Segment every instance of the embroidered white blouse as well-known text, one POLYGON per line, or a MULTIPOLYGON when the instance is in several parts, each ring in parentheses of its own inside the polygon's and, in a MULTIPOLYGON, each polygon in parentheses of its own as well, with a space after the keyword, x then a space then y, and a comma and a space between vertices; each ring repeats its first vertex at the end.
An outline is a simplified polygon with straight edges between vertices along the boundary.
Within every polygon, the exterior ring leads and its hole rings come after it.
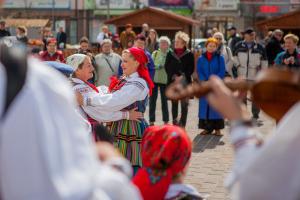
POLYGON ((235 157, 233 171, 227 180, 225 184, 232 191, 233 199, 252 200, 279 200, 286 199, 293 200, 300 199, 300 194, 299 190, 300 186, 300 161, 299 157, 300 151, 300 125, 299 121, 300 115, 300 103, 298 103, 288 112, 280 122, 271 137, 260 147, 250 138, 257 135, 257 132, 252 128, 241 126, 233 128, 231 132, 231 142, 236 145, 240 141, 245 141, 235 149, 235 157))
POLYGON ((84 97, 84 103, 82 103, 86 106, 93 106, 104 111, 111 112, 119 111, 120 110, 127 107, 128 106, 137 101, 141 101, 145 99, 149 93, 149 89, 147 84, 145 80, 139 77, 138 73, 136 72, 125 78, 126 82, 123 87, 122 87, 118 90, 112 93, 108 93, 103 95, 96 95, 89 97, 84 97))
MULTIPOLYGON (((115 111, 105 110, 101 108, 97 107, 87 106, 81 106, 84 111, 85 112, 92 118, 99 122, 106 122, 117 121, 123 119, 129 119, 129 111, 123 112, 117 110, 115 111)), ((83 95, 84 98, 89 97, 99 96, 106 95, 108 92, 108 88, 105 86, 100 86, 96 89, 100 92, 98 93, 95 91, 83 81, 77 78, 72 78, 73 83, 76 83, 73 87, 74 91, 76 91, 83 95)))

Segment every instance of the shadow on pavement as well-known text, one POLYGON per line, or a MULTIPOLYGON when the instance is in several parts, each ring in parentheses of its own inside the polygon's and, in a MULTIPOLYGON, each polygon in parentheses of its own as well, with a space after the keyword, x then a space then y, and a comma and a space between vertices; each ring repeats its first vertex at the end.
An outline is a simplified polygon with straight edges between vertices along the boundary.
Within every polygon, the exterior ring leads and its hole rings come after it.
POLYGON ((226 144, 222 141, 221 140, 222 136, 208 135, 198 135, 194 138, 193 143, 193 148, 192 152, 195 153, 204 152, 206 148, 207 149, 213 149, 218 145, 222 145, 226 144))

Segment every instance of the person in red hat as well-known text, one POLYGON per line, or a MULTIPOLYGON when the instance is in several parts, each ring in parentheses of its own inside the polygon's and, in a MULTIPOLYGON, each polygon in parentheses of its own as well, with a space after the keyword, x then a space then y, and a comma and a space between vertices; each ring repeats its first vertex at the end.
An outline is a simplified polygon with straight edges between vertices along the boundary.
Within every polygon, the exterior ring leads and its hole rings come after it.
POLYGON ((65 63, 65 59, 63 54, 62 51, 57 50, 57 40, 54 38, 48 38, 46 42, 46 46, 47 50, 46 51, 42 51, 39 53, 40 57, 41 60, 46 61, 55 61, 65 63))
MULTIPOLYGON (((103 95, 97 95, 90 97, 83 97, 77 93, 78 102, 84 106, 94 106, 105 111, 113 112, 118 111, 126 111, 134 109, 135 107, 138 112, 145 113, 149 95, 152 94, 153 83, 146 66, 148 59, 144 51, 144 50, 134 47, 123 51, 122 56, 122 65, 123 75, 119 80, 115 77, 111 78, 111 82, 108 88, 108 93, 103 95)), ((114 121, 112 124, 110 131, 114 138, 114 144, 119 150, 131 163, 135 173, 142 165, 142 161, 140 153, 140 144, 143 136, 144 130, 148 127, 148 123, 143 119, 136 121, 125 119, 114 121)))
POLYGON ((141 150, 143 166, 136 174, 132 181, 139 189, 144 200, 180 199, 189 199, 198 200, 202 198, 195 188, 190 185, 183 184, 183 180, 191 155, 192 144, 186 132, 180 127, 172 125, 166 125, 162 126, 152 126, 146 129, 142 141, 141 150))

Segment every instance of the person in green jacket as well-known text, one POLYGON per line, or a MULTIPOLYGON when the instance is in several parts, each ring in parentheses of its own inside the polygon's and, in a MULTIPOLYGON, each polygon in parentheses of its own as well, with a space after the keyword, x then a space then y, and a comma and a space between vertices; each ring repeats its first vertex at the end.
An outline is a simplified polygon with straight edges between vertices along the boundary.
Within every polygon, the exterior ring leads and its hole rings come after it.
POLYGON ((154 62, 155 68, 154 82, 155 86, 153 89, 152 97, 151 95, 150 99, 149 116, 150 125, 154 125, 155 119, 156 103, 158 95, 158 89, 160 90, 161 100, 162 113, 163 121, 166 125, 169 121, 168 105, 165 93, 165 92, 167 85, 168 79, 167 74, 165 68, 165 63, 167 55, 167 54, 170 50, 170 47, 171 43, 169 38, 165 36, 161 36, 159 39, 159 49, 155 51, 152 53, 152 57, 154 62))

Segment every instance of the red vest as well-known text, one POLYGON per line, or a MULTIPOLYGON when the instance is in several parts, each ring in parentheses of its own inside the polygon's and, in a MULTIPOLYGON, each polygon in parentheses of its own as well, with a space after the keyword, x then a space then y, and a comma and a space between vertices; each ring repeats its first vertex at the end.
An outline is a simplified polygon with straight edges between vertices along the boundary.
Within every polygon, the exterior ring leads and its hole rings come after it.
POLYGON ((60 51, 56 51, 52 56, 47 52, 49 51, 42 51, 41 53, 40 51, 40 56, 41 60, 46 61, 55 61, 65 63, 65 60, 62 52, 60 51))

